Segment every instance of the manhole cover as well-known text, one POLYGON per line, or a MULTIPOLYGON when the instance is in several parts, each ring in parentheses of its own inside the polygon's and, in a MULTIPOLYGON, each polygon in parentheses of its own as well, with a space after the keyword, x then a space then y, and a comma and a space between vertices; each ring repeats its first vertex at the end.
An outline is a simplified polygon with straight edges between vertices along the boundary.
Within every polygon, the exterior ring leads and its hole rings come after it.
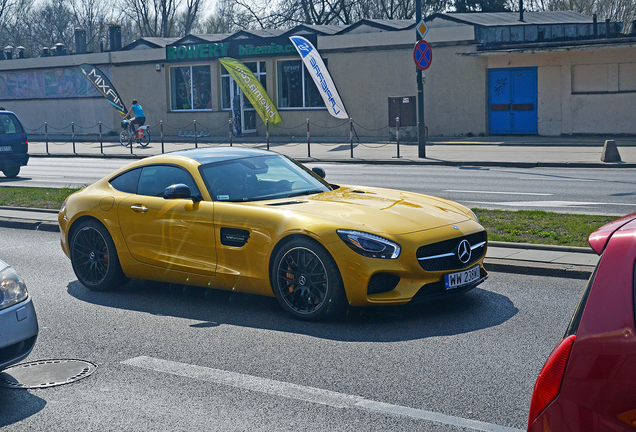
POLYGON ((83 360, 40 360, 16 365, 6 369, 0 373, 0 386, 10 388, 22 389, 43 388, 61 385, 73 382, 89 376, 97 369, 97 365, 83 360))

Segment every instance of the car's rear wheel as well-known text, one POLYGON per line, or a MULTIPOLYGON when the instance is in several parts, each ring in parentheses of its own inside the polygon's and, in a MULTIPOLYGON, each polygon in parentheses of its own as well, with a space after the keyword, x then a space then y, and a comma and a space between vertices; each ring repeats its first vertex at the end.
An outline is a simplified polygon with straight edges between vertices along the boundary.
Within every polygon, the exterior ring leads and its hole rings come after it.
POLYGON ((277 253, 272 264, 271 279, 274 292, 281 306, 289 313, 296 318, 309 321, 317 321, 340 314, 347 306, 346 296, 340 274, 337 265, 327 250, 314 240, 307 238, 297 238, 287 242, 277 253))
POLYGON ((99 222, 92 220, 85 220, 74 230, 70 242, 71 260, 73 269, 79 281, 88 288, 95 291, 105 291, 114 289, 126 283, 128 279, 124 275, 120 265, 114 243, 106 228, 99 222))
POLYGON ((13 178, 17 177, 20 171, 20 166, 18 165, 8 165, 2 170, 4 174, 7 178, 13 178))

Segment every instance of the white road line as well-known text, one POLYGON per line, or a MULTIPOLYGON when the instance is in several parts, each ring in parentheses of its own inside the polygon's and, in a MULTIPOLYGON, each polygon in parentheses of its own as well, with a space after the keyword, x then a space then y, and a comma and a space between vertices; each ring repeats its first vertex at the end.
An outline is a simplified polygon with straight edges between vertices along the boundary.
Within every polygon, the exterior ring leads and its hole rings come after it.
POLYGON ((419 419, 487 432, 521 432, 521 430, 513 428, 422 410, 396 405, 388 404, 370 400, 357 396, 264 378, 216 369, 144 356, 140 356, 121 362, 127 365, 170 374, 263 393, 329 406, 342 409, 349 408, 361 409, 386 414, 391 414, 419 419))
POLYGON ((516 180, 522 180, 545 181, 561 181, 582 182, 599 182, 602 180, 592 179, 569 178, 549 177, 542 177, 526 176, 524 177, 517 177, 516 180))
POLYGON ((554 194, 548 193, 534 193, 512 192, 489 191, 480 191, 460 190, 445 190, 445 192, 469 193, 491 194, 514 195, 519 195, 542 196, 551 196, 554 194))
POLYGON ((609 205, 622 206, 636 206, 636 203, 614 203, 592 202, 582 202, 560 201, 521 201, 499 202, 468 201, 462 201, 464 202, 474 204, 499 205, 505 206, 524 207, 526 206, 531 207, 566 207, 589 206, 605 206, 609 205))

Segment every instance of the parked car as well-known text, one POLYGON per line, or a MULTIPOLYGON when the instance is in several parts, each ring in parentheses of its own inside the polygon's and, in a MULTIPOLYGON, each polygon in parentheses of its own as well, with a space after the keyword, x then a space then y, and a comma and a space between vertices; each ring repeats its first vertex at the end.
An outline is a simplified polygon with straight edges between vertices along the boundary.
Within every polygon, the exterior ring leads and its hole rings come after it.
POLYGON ((147 279, 275 296, 286 311, 298 319, 319 320, 342 311, 346 306, 393 305, 467 292, 487 278, 483 263, 487 245, 487 233, 469 208, 449 200, 413 193, 385 189, 328 184, 319 174, 276 152, 233 147, 219 147, 181 151, 147 158, 131 163, 67 198, 59 214, 62 249, 70 257, 77 279, 89 289, 101 291, 116 288, 131 278, 147 279))
POLYGON ((35 344, 39 330, 35 310, 24 281, 12 267, 0 260, 0 371, 24 359, 32 350, 35 344))
POLYGON ((636 355, 635 304, 636 292, 636 212, 610 223, 591 234, 589 240, 591 247, 601 258, 582 296, 563 339, 549 356, 537 379, 531 401, 528 427, 528 431, 634 431, 636 427, 636 355))
POLYGON ((17 116, 12 112, 0 108, 0 169, 7 178, 14 178, 19 174, 21 166, 26 166, 29 160, 27 135, 23 126, 17 116))

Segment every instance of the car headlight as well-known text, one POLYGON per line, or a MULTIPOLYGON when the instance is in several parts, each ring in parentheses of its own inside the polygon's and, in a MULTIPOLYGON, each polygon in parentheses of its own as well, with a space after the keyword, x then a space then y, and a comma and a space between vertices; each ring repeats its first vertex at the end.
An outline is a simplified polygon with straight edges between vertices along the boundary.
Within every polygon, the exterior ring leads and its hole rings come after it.
POLYGON ((339 236, 351 249, 360 254, 367 257, 390 259, 396 259, 400 254, 401 248, 399 244, 378 236, 368 233, 350 230, 336 230, 339 236))
POLYGON ((26 299, 28 295, 25 283, 22 279, 12 267, 8 267, 0 271, 0 310, 18 303, 26 299))

